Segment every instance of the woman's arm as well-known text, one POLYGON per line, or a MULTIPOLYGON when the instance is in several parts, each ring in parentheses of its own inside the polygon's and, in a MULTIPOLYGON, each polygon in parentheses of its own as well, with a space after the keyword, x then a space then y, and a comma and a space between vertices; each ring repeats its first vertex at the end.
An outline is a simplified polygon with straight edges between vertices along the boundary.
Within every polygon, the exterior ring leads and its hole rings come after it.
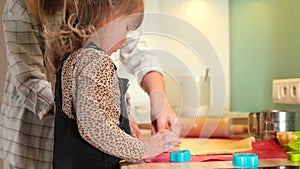
POLYGON ((166 96, 164 82, 162 74, 158 72, 152 71, 145 75, 142 81, 141 87, 148 93, 150 97, 151 111, 152 133, 154 133, 162 131, 170 127, 176 121, 177 117, 177 116, 171 107, 168 100, 166 96))
POLYGON ((165 127, 169 126, 174 123, 177 117, 175 113, 171 107, 168 100, 166 96, 162 70, 160 67, 160 64, 155 55, 155 54, 148 50, 145 39, 141 38, 141 29, 132 32, 128 35, 127 42, 122 48, 120 52, 122 62, 126 67, 128 71, 136 76, 141 86, 148 94, 150 98, 151 106, 151 111, 152 131, 153 134, 157 132, 165 129, 165 127), (160 105, 161 101, 163 101, 164 105, 160 105), (158 94, 161 97, 157 98, 158 94))

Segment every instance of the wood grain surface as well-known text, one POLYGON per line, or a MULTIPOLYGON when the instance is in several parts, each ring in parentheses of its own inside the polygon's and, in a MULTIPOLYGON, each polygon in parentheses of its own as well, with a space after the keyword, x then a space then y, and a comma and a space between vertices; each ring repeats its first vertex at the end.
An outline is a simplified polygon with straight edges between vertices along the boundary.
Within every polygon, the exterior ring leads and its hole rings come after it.
MULTIPOLYGON (((135 164, 124 162, 121 163, 121 169, 213 169, 230 168, 234 168, 233 164, 232 166, 232 161, 219 161, 217 162, 198 162, 178 163, 150 163, 142 162, 135 164)), ((270 160, 259 160, 259 165, 260 167, 281 166, 300 166, 300 162, 294 162, 290 161, 287 159, 274 159, 270 160)))

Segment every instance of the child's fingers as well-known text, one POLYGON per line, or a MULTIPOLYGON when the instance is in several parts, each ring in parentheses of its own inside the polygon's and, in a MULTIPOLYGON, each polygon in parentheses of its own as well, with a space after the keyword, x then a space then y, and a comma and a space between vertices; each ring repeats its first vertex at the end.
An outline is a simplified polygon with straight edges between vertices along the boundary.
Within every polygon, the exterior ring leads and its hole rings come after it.
POLYGON ((164 130, 163 137, 163 141, 165 142, 176 143, 180 142, 180 140, 179 136, 175 133, 168 130, 166 130, 165 132, 164 130))
POLYGON ((162 147, 164 151, 169 151, 174 148, 174 145, 180 142, 180 138, 174 133, 168 130, 167 130, 163 132, 162 135, 160 143, 161 143, 163 147, 162 147))

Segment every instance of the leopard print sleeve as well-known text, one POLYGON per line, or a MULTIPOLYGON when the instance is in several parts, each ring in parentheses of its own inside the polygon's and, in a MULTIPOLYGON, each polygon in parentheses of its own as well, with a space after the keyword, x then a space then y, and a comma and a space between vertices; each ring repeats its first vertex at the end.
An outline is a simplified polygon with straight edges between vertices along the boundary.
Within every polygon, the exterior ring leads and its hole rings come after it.
POLYGON ((141 160, 145 152, 145 145, 138 139, 134 138, 126 133, 118 127, 120 114, 120 94, 116 72, 114 64, 107 54, 102 51, 91 48, 84 48, 76 54, 78 59, 78 60, 74 66, 74 78, 75 82, 71 83, 77 86, 73 88, 74 108, 76 113, 75 115, 77 122, 79 131, 83 139, 84 139, 92 145, 105 153, 118 157, 127 161, 134 162, 141 160))

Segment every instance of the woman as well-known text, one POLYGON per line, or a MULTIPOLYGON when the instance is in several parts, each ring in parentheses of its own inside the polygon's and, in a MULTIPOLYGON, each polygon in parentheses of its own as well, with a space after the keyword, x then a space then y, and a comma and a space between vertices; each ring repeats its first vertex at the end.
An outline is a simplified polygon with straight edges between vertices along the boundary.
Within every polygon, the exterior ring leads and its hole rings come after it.
POLYGON ((52 168, 53 135, 54 127, 53 113, 54 99, 50 83, 46 79, 43 56, 44 50, 44 43, 41 35, 42 23, 50 21, 54 23, 61 24, 62 22, 61 15, 62 2, 55 0, 43 0, 39 1, 29 0, 7 0, 4 10, 3 17, 4 36, 6 44, 7 62, 7 69, 3 99, 0 116, 0 154, 4 164, 4 169, 17 168, 24 168, 48 169, 52 168))

